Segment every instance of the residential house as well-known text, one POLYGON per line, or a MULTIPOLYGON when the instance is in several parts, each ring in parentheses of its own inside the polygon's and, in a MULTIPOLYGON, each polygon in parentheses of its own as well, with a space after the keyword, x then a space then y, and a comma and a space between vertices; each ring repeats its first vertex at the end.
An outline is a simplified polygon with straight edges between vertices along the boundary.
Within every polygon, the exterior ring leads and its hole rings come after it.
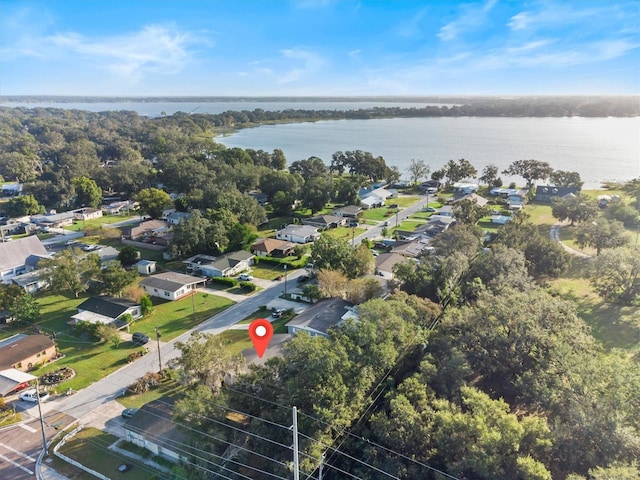
POLYGON ((392 248, 389 253, 392 253, 400 255, 406 258, 414 258, 421 254, 425 249, 430 248, 428 241, 420 238, 416 238, 408 241, 397 241, 392 248))
POLYGON ((377 188, 372 190, 364 188, 366 189, 360 189, 359 196, 361 200, 361 204, 362 208, 367 209, 380 207, 385 204, 386 199, 394 197, 394 193, 397 197, 397 191, 390 191, 384 188, 377 188))
POLYGON ((18 334, 0 341, 0 370, 12 368, 22 371, 27 371, 34 368, 38 365, 49 362, 57 357, 57 352, 55 343, 49 336, 41 334, 32 335, 18 334))
POLYGON ((451 203, 455 204, 464 200, 468 200, 476 204, 481 207, 488 205, 489 201, 483 197, 475 193, 471 193, 457 198, 451 203))
POLYGON ((1 193, 3 197, 10 197, 17 196, 21 195, 23 188, 23 184, 16 182, 11 182, 9 183, 3 183, 1 187, 1 193))
POLYGON ((428 237, 433 237, 440 233, 446 231, 451 225, 455 224, 456 221, 454 217, 439 215, 432 215, 428 221, 426 225, 422 225, 415 229, 415 232, 428 237))
POLYGON ((13 240, 9 242, 0 243, 0 282, 6 283, 10 283, 15 276, 34 271, 37 267, 38 263, 41 259, 52 258, 37 236, 29 236, 19 239, 13 240))
POLYGON ((576 195, 580 190, 578 187, 567 187, 545 186, 538 186, 536 189, 535 200, 541 202, 550 202, 554 199, 561 198, 567 195, 572 194, 576 195))
POLYGON ((193 271, 209 277, 231 277, 248 270, 253 263, 254 254, 244 251, 238 251, 219 256, 210 262, 198 264, 197 269, 193 271))
POLYGON ((375 273, 380 276, 387 279, 394 279, 394 274, 393 269, 395 265, 402 262, 407 261, 407 257, 402 255, 398 253, 393 253, 383 253, 379 255, 375 258, 375 273))
POLYGON ((362 207, 354 205, 350 205, 338 208, 333 211, 333 214, 340 217, 355 218, 359 216, 362 212, 362 207))
POLYGON ((174 301, 196 292, 198 286, 205 286, 206 280, 202 278, 171 272, 167 272, 148 276, 142 280, 139 284, 145 291, 149 295, 168 300, 174 301))
POLYGON ((124 229, 123 234, 124 238, 136 241, 144 241, 148 239, 159 237, 169 232, 169 224, 163 220, 149 220, 140 223, 139 225, 134 226, 124 229))
POLYGON ((94 253, 98 255, 100 262, 100 268, 105 269, 112 266, 120 266, 121 264, 118 258, 120 253, 114 247, 106 246, 90 253, 94 253))
POLYGON ((453 184, 453 192, 455 197, 468 195, 477 192, 479 185, 475 183, 463 182, 457 182, 453 184))
POLYGON ((347 220, 345 217, 336 216, 332 215, 318 215, 320 216, 311 217, 303 220, 302 223, 308 225, 324 230, 332 228, 336 228, 339 226, 344 226, 347 220))
POLYGON ((37 377, 25 372, 12 368, 0 370, 0 397, 3 397, 13 392, 20 386, 37 379, 37 377))
POLYGON ((113 202, 108 205, 103 207, 103 211, 110 215, 119 215, 124 212, 128 213, 136 209, 138 205, 138 202, 122 201, 116 201, 118 202, 113 202))
POLYGON ((185 212, 173 211, 167 215, 165 219, 168 224, 173 225, 177 225, 191 216, 191 213, 185 212))
POLYGON ((529 191, 525 189, 521 189, 513 188, 515 189, 496 187, 490 190, 490 194, 493 196, 500 196, 508 202, 509 209, 513 210, 517 210, 523 207, 526 201, 529 191))
POLYGON ((62 228, 66 226, 72 225, 75 217, 73 210, 68 212, 56 213, 52 213, 44 215, 35 215, 31 216, 31 222, 35 224, 41 228, 62 228))
POLYGON ((125 318, 129 314, 135 320, 142 317, 141 305, 124 299, 115 298, 107 296, 96 296, 86 300, 77 307, 78 312, 71 317, 74 324, 85 322, 93 324, 104 324, 108 325, 113 324, 118 328, 126 327, 129 324, 125 318))
POLYGON ((257 256, 264 256, 285 257, 291 255, 295 247, 294 243, 271 238, 264 238, 256 241, 251 247, 251 253, 257 256))
POLYGON ((316 228, 308 225, 297 225, 291 224, 276 232, 276 239, 287 241, 300 244, 303 244, 312 242, 319 238, 320 234, 316 228))
POLYGON ((453 211, 453 207, 450 205, 443 205, 438 211, 438 215, 450 217, 454 217, 453 211))
POLYGON ((201 254, 197 254, 182 262, 185 263, 186 267, 188 273, 198 274, 202 274, 201 267, 211 265, 216 259, 216 257, 208 255, 201 254))
POLYGON ((83 221, 96 219, 103 217, 103 211, 100 209, 86 207, 73 211, 74 219, 83 221))
POLYGON ((19 286, 26 292, 31 294, 35 293, 49 285, 48 282, 41 270, 35 270, 29 272, 18 275, 11 278, 11 282, 19 286))
POLYGON ((148 450, 154 455, 160 456, 172 461, 177 462, 188 457, 186 442, 187 438, 185 433, 179 429, 178 425, 173 419, 172 414, 175 400, 170 397, 163 397, 145 404, 131 417, 123 425, 125 440, 148 450))
POLYGON ((492 223, 500 225, 504 225, 505 224, 513 219, 512 217, 508 215, 495 214, 490 217, 492 223))
POLYGON ((338 325, 348 318, 357 318, 353 304, 340 298, 329 298, 320 300, 295 317, 285 325, 289 334, 296 334, 300 332, 305 332, 312 336, 320 336, 329 337, 329 329, 338 325))
POLYGON ((248 193, 248 195, 258 202, 259 205, 262 206, 266 205, 268 201, 268 196, 261 192, 253 191, 248 193))

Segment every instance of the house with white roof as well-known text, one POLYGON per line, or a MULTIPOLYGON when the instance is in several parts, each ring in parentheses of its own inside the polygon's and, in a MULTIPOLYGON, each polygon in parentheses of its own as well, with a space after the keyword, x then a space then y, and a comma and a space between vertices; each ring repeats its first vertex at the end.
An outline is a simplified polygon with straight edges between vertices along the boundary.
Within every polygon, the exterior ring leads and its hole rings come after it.
POLYGON ((313 242, 321 235, 315 227, 306 225, 297 225, 291 224, 276 232, 276 239, 287 241, 300 244, 303 244, 313 242))

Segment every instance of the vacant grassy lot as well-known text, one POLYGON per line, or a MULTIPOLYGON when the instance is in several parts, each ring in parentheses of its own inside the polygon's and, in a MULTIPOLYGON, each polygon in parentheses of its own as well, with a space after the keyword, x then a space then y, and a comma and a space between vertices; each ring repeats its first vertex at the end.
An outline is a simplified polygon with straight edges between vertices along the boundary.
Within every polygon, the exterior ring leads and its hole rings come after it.
MULTIPOLYGON (((248 335, 248 330, 237 330, 227 330, 219 335, 228 350, 232 353, 241 353, 243 350, 254 347, 248 335)), ((269 310, 258 310, 241 321, 239 324, 247 324, 258 318, 266 318, 273 321, 271 322, 274 329, 274 334, 280 334, 287 333, 286 325, 294 316, 290 314, 286 314, 278 319, 273 319, 269 310)))
MULTIPOLYGON (((138 480, 151 480, 162 478, 165 474, 141 462, 133 460, 107 448, 117 441, 118 437, 103 432, 94 428, 85 428, 69 441, 60 449, 61 453, 102 474, 113 480, 129 480, 134 478, 138 480), (131 465, 132 469, 126 472, 118 472, 118 466, 124 463, 131 465)), ((95 478, 84 472, 79 473, 78 469, 55 457, 54 468, 71 480, 89 478, 95 478)))
MULTIPOLYGON (((90 229, 94 229, 98 228, 102 225, 108 225, 132 219, 135 216, 131 215, 107 215, 102 217, 95 219, 83 221, 84 220, 74 220, 73 224, 65 227, 64 226, 65 230, 77 231, 81 231, 86 228, 90 229)), ((137 214, 135 217, 137 218, 137 214)))
POLYGON ((159 303, 154 306, 154 313, 150 316, 135 322, 131 329, 155 337, 155 327, 159 328, 164 342, 170 340, 193 328, 207 319, 234 304, 232 300, 214 295, 199 292, 195 295, 174 302, 170 301, 159 303))
POLYGON ((353 237, 365 232, 365 228, 359 227, 352 228, 346 227, 337 227, 339 228, 329 229, 323 232, 335 238, 341 238, 345 240, 350 241, 353 237))
POLYGON ((380 208, 376 208, 364 210, 361 217, 367 220, 376 221, 382 221, 387 219, 396 214, 396 209, 389 209, 386 207, 382 207, 380 208))
POLYGON ((185 387, 172 377, 175 376, 169 374, 164 376, 159 387, 150 390, 142 394, 136 395, 127 395, 123 397, 118 397, 116 400, 126 408, 139 408, 149 402, 156 400, 165 396, 176 397, 185 391, 185 387))

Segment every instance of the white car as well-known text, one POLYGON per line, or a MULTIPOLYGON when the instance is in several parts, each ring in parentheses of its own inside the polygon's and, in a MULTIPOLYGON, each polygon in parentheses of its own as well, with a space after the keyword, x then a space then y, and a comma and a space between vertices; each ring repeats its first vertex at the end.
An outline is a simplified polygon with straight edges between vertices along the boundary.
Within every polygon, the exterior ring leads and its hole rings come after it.
POLYGON ((250 274, 246 273, 242 273, 238 277, 240 281, 249 281, 253 280, 253 278, 250 274))
MULTIPOLYGON (((20 400, 22 400, 36 403, 38 400, 38 395, 36 389, 32 389, 22 392, 19 396, 20 400)), ((46 401, 49 397, 49 393, 45 392, 39 392, 40 402, 46 401)))

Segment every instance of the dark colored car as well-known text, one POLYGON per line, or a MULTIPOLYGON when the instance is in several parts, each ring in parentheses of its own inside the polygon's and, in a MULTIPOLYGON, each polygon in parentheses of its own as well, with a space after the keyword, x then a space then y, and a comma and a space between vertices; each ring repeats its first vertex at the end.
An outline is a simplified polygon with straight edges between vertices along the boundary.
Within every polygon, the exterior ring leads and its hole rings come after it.
POLYGON ((121 414, 122 418, 128 419, 132 417, 137 413, 139 409, 137 408, 126 408, 128 409, 124 409, 121 414))
POLYGON ((149 338, 146 334, 139 332, 134 332, 132 336, 132 342, 135 344, 139 345, 143 345, 149 342, 149 338))
POLYGON ((298 283, 302 283, 308 280, 309 280, 310 277, 307 275, 303 275, 299 277, 298 277, 297 281, 298 283))

